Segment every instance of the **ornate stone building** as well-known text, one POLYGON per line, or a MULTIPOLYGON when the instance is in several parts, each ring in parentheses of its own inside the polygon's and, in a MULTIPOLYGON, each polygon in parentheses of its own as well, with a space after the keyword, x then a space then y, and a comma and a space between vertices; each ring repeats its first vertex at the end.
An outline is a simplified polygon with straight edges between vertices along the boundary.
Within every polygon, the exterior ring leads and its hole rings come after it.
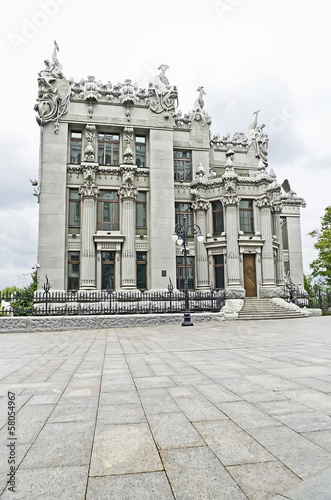
POLYGON ((78 82, 64 78, 57 55, 59 47, 55 44, 52 60, 38 76, 37 120, 41 129, 41 153, 39 179, 34 189, 40 205, 39 242, 39 284, 47 274, 54 290, 106 290, 110 278, 115 289, 130 290, 141 289, 166 290, 170 278, 176 288, 183 288, 184 270, 183 248, 172 241, 175 224, 182 224, 185 216, 188 234, 188 276, 190 289, 226 288, 228 298, 241 298, 245 296, 270 297, 280 296, 284 281, 284 273, 289 273, 295 284, 303 283, 300 225, 300 208, 305 203, 291 189, 287 180, 280 186, 273 171, 268 167, 267 154, 268 138, 258 120, 258 111, 247 133, 237 133, 233 136, 210 136, 211 119, 204 109, 204 88, 198 87, 198 96, 191 111, 184 115, 177 108, 177 90, 166 78, 167 65, 159 66, 159 73, 145 90, 129 79, 117 84, 103 83, 90 76, 78 82), (202 243, 190 235, 190 224, 198 224, 205 238, 202 243))

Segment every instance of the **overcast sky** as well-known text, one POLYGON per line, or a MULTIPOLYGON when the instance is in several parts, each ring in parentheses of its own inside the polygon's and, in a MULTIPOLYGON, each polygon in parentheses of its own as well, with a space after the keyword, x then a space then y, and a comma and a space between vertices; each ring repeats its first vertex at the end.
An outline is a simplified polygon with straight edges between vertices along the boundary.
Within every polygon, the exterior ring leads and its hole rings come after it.
POLYGON ((331 123, 330 18, 331 0, 169 0, 162 2, 155 0, 95 1, 77 0, 18 0, 6 3, 6 15, 1 18, 2 47, 1 108, 2 112, 1 133, 0 258, 0 289, 13 285, 22 286, 29 283, 32 266, 37 263, 38 205, 29 179, 38 178, 39 146, 39 130, 33 109, 37 95, 37 73, 44 68, 44 59, 51 59, 54 38, 60 47, 59 58, 66 78, 73 77, 76 82, 90 74, 107 84, 108 80, 114 84, 129 78, 145 89, 155 76, 160 64, 168 64, 167 76, 171 84, 179 87, 179 109, 184 113, 190 110, 197 96, 196 89, 202 84, 206 92, 205 109, 212 118, 211 133, 223 135, 227 133, 246 132, 256 110, 260 109, 259 122, 264 123, 269 137, 269 167, 274 170, 280 183, 287 177, 293 190, 308 203, 301 216, 304 272, 309 275, 309 264, 316 256, 312 240, 306 233, 318 227, 325 208, 331 204, 331 123))

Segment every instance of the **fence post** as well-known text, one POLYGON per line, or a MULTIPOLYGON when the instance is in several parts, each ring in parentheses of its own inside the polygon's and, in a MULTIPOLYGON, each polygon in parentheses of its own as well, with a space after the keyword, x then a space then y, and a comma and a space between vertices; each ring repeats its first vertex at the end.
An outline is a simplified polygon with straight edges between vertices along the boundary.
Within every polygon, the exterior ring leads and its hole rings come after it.
POLYGON ((46 284, 45 282, 42 288, 44 289, 44 294, 46 294, 46 310, 45 312, 47 317, 48 313, 48 295, 51 288, 51 284, 49 282, 47 275, 46 276, 46 284))
POLYGON ((321 290, 319 290, 319 304, 321 310, 322 308, 322 304, 323 306, 322 301, 322 297, 321 290))

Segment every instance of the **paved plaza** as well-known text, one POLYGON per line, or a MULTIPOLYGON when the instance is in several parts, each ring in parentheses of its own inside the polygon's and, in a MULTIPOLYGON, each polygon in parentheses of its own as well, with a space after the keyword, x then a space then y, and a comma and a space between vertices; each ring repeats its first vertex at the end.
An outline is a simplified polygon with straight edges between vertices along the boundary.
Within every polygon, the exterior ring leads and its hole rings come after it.
POLYGON ((197 323, 194 327, 169 326, 38 333, 13 333, 0 335, 0 385, 1 389, 0 438, 0 499, 42 500, 214 500, 273 499, 318 500, 331 498, 331 316, 304 319, 197 323), (8 479, 13 490, 5 488, 8 479))

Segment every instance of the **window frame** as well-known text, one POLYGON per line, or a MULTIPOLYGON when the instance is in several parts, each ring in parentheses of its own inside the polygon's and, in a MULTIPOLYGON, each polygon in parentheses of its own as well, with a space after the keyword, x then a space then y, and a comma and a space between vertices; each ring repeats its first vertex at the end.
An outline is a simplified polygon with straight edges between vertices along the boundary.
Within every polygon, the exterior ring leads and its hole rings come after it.
POLYGON ((222 234, 224 231, 224 208, 222 202, 219 200, 216 200, 212 201, 212 218, 213 230, 213 234, 222 234), (217 220, 220 216, 216 215, 221 213, 221 229, 220 231, 216 231, 217 220), (221 204, 221 208, 215 208, 215 203, 219 203, 221 204))
MULTIPOLYGON (((71 229, 77 229, 81 227, 81 197, 78 188, 69 188, 68 201, 68 228, 71 229), (71 224, 71 217, 73 209, 73 204, 78 204, 79 208, 79 219, 78 224, 71 224), (72 198, 72 196, 73 192, 77 192, 79 197, 75 199, 76 198, 72 198)), ((73 219, 76 216, 74 215, 73 219)))
POLYGON ((138 191, 136 199, 136 229, 147 229, 147 191, 138 191), (145 218, 144 217, 145 223, 145 225, 138 225, 138 214, 139 210, 143 210, 145 218), (143 194, 146 198, 143 200, 138 200, 139 194, 143 194), (140 208, 140 207, 144 207, 145 208, 140 208))
POLYGON ((77 165, 81 164, 82 154, 82 140, 83 138, 82 131, 76 130, 71 130, 70 133, 70 152, 69 163, 72 164, 77 165), (80 143, 80 148, 77 148, 77 151, 80 150, 80 153, 78 154, 78 158, 77 162, 73 161, 74 157, 72 154, 73 146, 75 144, 77 144, 80 143), (79 134, 80 137, 74 137, 73 134, 79 134))
POLYGON ((99 165, 104 166, 118 166, 120 163, 120 134, 116 132, 98 132, 97 142, 98 154, 98 159, 99 165), (117 154, 117 164, 114 160, 114 145, 118 145, 117 154), (107 163, 107 155, 110 154, 110 163, 107 163), (107 145, 110 145, 110 152, 107 151, 107 145), (106 139, 106 136, 111 136, 113 139, 106 139), (102 149, 102 155, 99 154, 102 149), (103 135, 103 139, 99 138, 103 135), (115 135, 118 139, 114 139, 115 135))
POLYGON ((147 146, 146 136, 138 134, 135 137, 135 162, 138 168, 146 168, 146 153, 147 149, 146 144, 147 146), (144 160, 142 165, 138 165, 138 160, 140 156, 143 156, 144 160), (137 148, 143 146, 144 146, 144 149, 143 154, 141 153, 138 154, 137 148), (140 142, 136 140, 139 139, 144 139, 144 142, 140 142))
POLYGON ((148 264, 147 255, 147 251, 137 251, 136 254, 136 280, 137 280, 136 284, 138 289, 141 290, 146 290, 148 289, 148 285, 147 276, 148 278, 147 271, 147 262, 148 264), (138 281, 138 266, 144 266, 144 273, 145 287, 140 287, 138 281), (141 260, 138 260, 138 254, 144 254, 146 258, 141 260))
POLYGON ((215 285, 215 289, 219 290, 225 288, 225 275, 224 258, 224 254, 218 254, 213 256, 214 273, 215 285), (223 273, 222 279, 223 283, 223 287, 219 287, 217 281, 217 269, 221 269, 223 270, 222 275, 223 273), (222 259, 220 263, 216 263, 216 259, 218 258, 220 258, 222 259))
MULTIPOLYGON (((104 270, 103 266, 108 265, 112 265, 113 267, 113 287, 115 290, 115 279, 116 273, 115 275, 116 267, 116 252, 114 251, 106 251, 106 250, 101 252, 101 290, 107 290, 107 286, 105 287, 103 286, 104 276, 103 277, 104 270), (103 258, 104 254, 113 254, 113 260, 104 260, 103 258)), ((108 286, 108 281, 107 284, 108 286)))
MULTIPOLYGON (((177 289, 180 290, 184 290, 185 273, 185 269, 184 256, 178 256, 177 254, 176 259, 176 281, 177 289), (183 284, 183 286, 181 289, 180 284, 182 280, 183 284), (179 263, 179 259, 183 259, 181 263, 179 263)), ((188 290, 195 290, 195 260, 194 256, 187 256, 187 260, 188 282, 188 290), (192 269, 192 278, 189 277, 189 270, 192 269), (190 287, 190 282, 192 283, 192 287, 190 287)))
POLYGON ((96 220, 97 227, 97 231, 106 231, 104 232, 119 231, 120 229, 120 206, 118 193, 116 190, 106 189, 100 189, 97 200, 97 222, 96 220), (112 204, 112 222, 104 221, 105 204, 112 204), (117 198, 113 199, 102 198, 101 195, 106 192, 111 192, 115 194, 117 198), (117 221, 114 215, 116 215, 115 205, 117 205, 117 221), (101 208, 101 218, 100 216, 101 221, 99 223, 100 206, 101 208), (105 224, 109 224, 109 228, 105 228, 105 224))
POLYGON ((174 181, 185 182, 192 182, 192 151, 188 150, 173 150, 174 173, 174 181), (180 178, 182 173, 179 173, 179 162, 183 160, 183 178, 180 178), (185 157, 177 156, 175 155, 184 154, 182 153, 189 154, 189 157, 185 157), (188 171, 189 175, 186 175, 188 171))
POLYGON ((68 255, 67 282, 67 290, 72 292, 74 291, 78 291, 80 286, 80 252, 78 251, 68 251, 68 255), (77 265, 78 265, 78 277, 74 276, 71 275, 70 270, 70 266, 77 265), (77 288, 70 288, 70 279, 74 278, 78 279, 77 280, 77 288), (77 260, 73 260, 71 254, 77 254, 78 256, 78 262, 77 260))
POLYGON ((249 198, 240 200, 239 204, 239 225, 240 231, 251 234, 254 233, 254 208, 253 199, 247 199, 249 198), (247 208, 245 207, 241 207, 240 204, 243 202, 248 202, 246 201, 250 202, 251 206, 251 207, 247 208), (250 228, 248 230, 247 220, 248 220, 250 224, 250 228), (248 214, 250 214, 249 220, 246 216, 248 214))
MULTIPOLYGON (((178 226, 183 226, 183 220, 184 215, 186 216, 185 227, 185 232, 189 226, 194 224, 193 223, 193 210, 191 204, 187 202, 183 202, 177 201, 175 203, 175 224, 178 228, 178 226), (179 209, 178 205, 180 204, 184 205, 185 204, 189 206, 189 210, 187 210, 179 209)), ((193 237, 193 233, 192 235, 188 235, 188 237, 193 237)))

